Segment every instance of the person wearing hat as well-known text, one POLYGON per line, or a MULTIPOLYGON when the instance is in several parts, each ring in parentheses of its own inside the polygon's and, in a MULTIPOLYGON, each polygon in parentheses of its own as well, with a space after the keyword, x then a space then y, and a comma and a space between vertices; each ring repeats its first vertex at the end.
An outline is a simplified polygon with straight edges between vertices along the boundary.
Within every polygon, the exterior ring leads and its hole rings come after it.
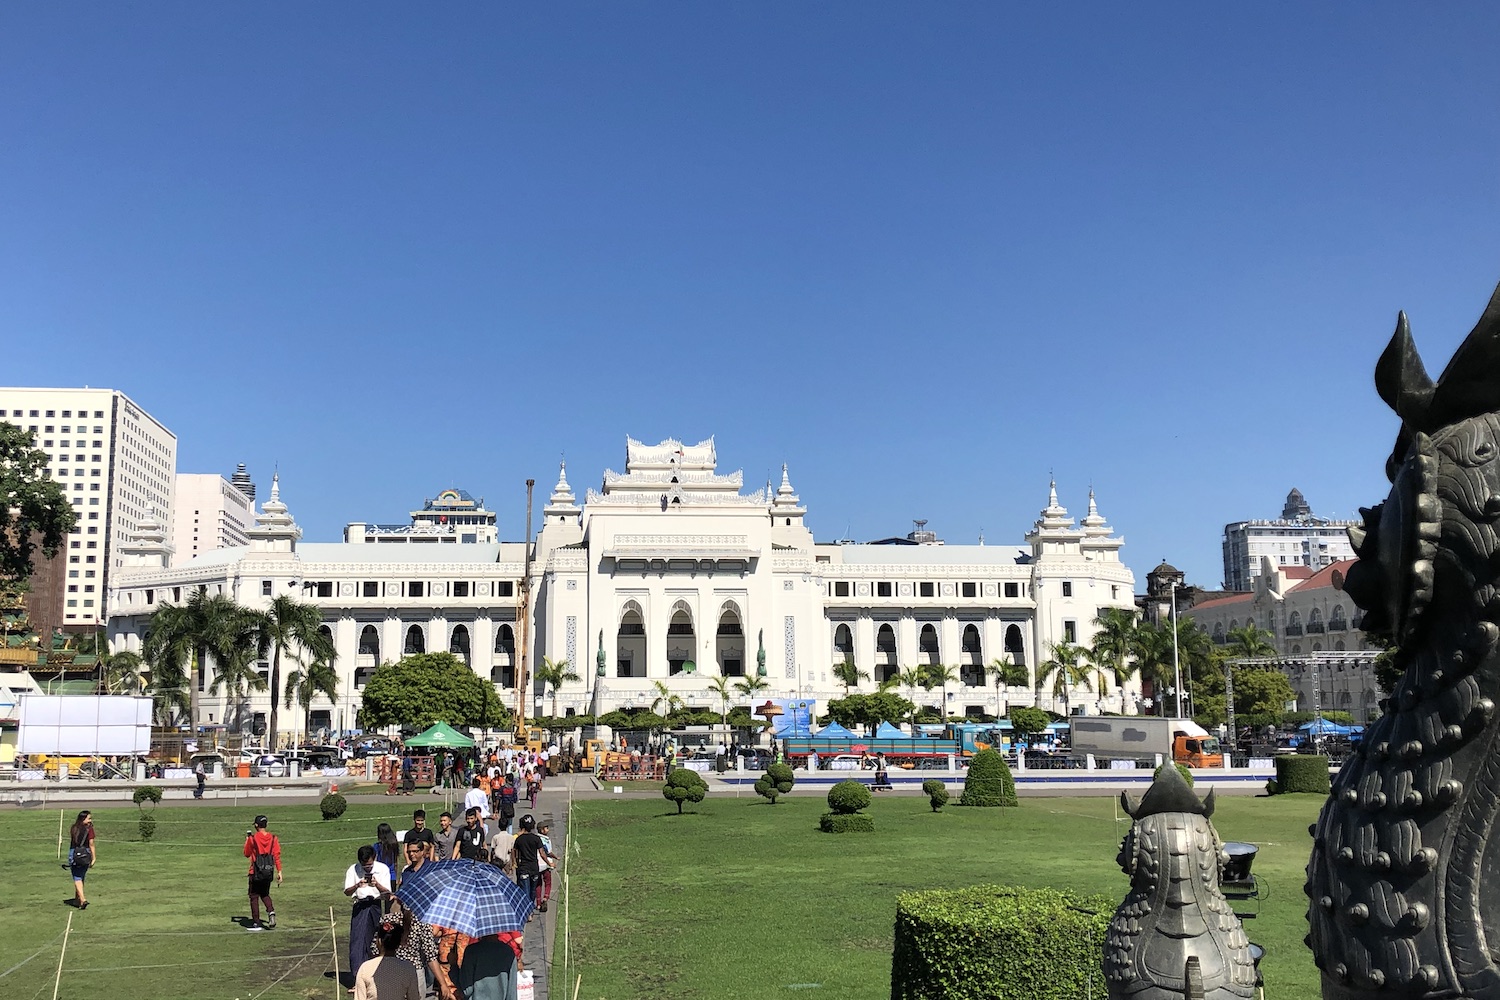
POLYGON ((250 861, 248 876, 248 890, 250 903, 251 919, 248 930, 257 931, 276 928, 276 914, 270 893, 272 878, 279 884, 283 881, 281 854, 279 838, 268 830, 268 817, 263 814, 255 816, 253 829, 247 832, 243 853, 250 861), (260 906, 263 901, 267 912, 266 923, 261 923, 260 906))

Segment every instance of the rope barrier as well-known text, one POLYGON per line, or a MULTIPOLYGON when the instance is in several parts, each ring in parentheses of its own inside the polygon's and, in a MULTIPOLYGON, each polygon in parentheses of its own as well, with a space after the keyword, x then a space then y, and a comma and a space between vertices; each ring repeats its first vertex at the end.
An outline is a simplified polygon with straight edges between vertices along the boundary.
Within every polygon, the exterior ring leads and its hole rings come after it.
POLYGON ((0 973, 0 980, 16 971, 46 951, 50 949, 50 946, 60 940, 63 936, 65 932, 59 932, 56 936, 31 955, 11 967, 0 973))
POLYGON ((303 962, 320 948, 327 934, 320 936, 317 943, 292 966, 278 978, 254 996, 250 1000, 257 1000, 272 988, 277 985, 300 966, 303 962))
POLYGON ((232 959, 200 960, 178 963, 144 964, 102 967, 70 968, 66 970, 69 974, 158 969, 164 969, 214 965, 304 959, 318 949, 327 937, 326 931, 319 938, 312 951, 302 954, 280 955, 247 955, 232 959))

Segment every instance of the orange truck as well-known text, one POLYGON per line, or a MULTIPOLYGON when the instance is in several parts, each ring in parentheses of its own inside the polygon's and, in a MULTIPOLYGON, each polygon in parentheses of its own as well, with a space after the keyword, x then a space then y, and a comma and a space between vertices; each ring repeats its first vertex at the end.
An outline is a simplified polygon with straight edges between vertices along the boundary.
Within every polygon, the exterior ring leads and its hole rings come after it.
POLYGON ((1221 768, 1225 762, 1218 739, 1191 720, 1140 716, 1078 716, 1070 719, 1070 754, 1079 760, 1089 754, 1098 759, 1123 759, 1153 761, 1157 756, 1193 768, 1221 768))

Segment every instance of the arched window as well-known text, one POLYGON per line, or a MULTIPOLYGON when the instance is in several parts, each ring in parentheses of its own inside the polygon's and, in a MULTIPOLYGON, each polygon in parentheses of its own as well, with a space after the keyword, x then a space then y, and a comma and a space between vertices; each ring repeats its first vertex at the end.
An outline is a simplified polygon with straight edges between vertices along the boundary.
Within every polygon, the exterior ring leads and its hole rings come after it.
POLYGON ((450 640, 449 652, 463 660, 465 665, 469 665, 471 661, 470 637, 468 627, 462 623, 454 626, 450 640))
POLYGON ((893 627, 889 624, 881 624, 877 631, 876 638, 876 682, 883 682, 895 677, 899 670, 895 635, 893 627))
POLYGON ((975 624, 967 624, 964 629, 961 638, 960 682, 965 687, 984 687, 985 671, 982 644, 978 628, 975 624))
POLYGON ((622 609, 617 635, 616 673, 618 677, 647 677, 647 636, 641 607, 635 600, 626 602, 622 609))
POLYGON ((722 676, 745 676, 745 654, 746 650, 743 625, 738 606, 732 601, 727 601, 721 611, 715 638, 715 650, 719 671, 722 676))
POLYGON ((685 601, 677 601, 673 608, 667 631, 667 653, 669 676, 675 676, 684 672, 691 673, 696 669, 694 654, 696 647, 696 639, 691 610, 685 601))
POLYGON ((1331 611, 1328 626, 1330 631, 1345 631, 1347 628, 1347 619, 1345 609, 1342 604, 1336 604, 1331 611))
POLYGON ((929 664, 941 664, 939 643, 936 628, 931 624, 924 624, 919 634, 919 661, 929 664))
POLYGON ((1235 630, 1239 628, 1239 624, 1238 619, 1231 619, 1228 627, 1230 631, 1235 630))
POLYGON ((1321 610, 1315 607, 1310 610, 1307 623, 1307 631, 1310 633, 1320 633, 1324 632, 1324 624, 1321 610))
POLYGON ((1214 626, 1212 635, 1213 641, 1217 644, 1223 644, 1227 642, 1225 631, 1225 627, 1223 621, 1217 621, 1214 626))
POLYGON ((1006 630, 1004 640, 1004 651, 1009 657, 1011 662, 1021 666, 1027 666, 1026 653, 1020 626, 1011 623, 1006 630))
POLYGON ((840 662, 853 657, 854 650, 852 632, 847 624, 840 623, 836 626, 834 636, 834 662, 840 662))
POLYGON ((364 656, 372 656, 378 661, 380 653, 380 643, 379 632, 376 626, 368 624, 362 627, 359 641, 358 654, 364 656))
POLYGON ((413 624, 406 631, 403 655, 409 655, 425 653, 426 649, 425 640, 425 633, 421 625, 413 624))
POLYGON ((515 688, 515 637, 513 627, 509 624, 501 624, 496 630, 490 671, 491 683, 504 688, 515 688))
POLYGON ((333 632, 329 625, 325 624, 319 626, 319 631, 331 646, 333 642, 333 632))

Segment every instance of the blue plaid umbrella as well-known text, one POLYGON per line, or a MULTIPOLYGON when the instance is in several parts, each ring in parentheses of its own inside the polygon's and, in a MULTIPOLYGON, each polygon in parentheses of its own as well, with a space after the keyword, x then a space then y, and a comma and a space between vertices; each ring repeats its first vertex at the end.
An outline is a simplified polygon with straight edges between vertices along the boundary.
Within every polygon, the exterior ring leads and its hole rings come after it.
POLYGON ((405 877, 395 896, 413 911, 418 919, 474 937, 480 937, 523 929, 534 908, 533 900, 498 868, 490 864, 469 860, 425 862, 418 871, 405 877))

